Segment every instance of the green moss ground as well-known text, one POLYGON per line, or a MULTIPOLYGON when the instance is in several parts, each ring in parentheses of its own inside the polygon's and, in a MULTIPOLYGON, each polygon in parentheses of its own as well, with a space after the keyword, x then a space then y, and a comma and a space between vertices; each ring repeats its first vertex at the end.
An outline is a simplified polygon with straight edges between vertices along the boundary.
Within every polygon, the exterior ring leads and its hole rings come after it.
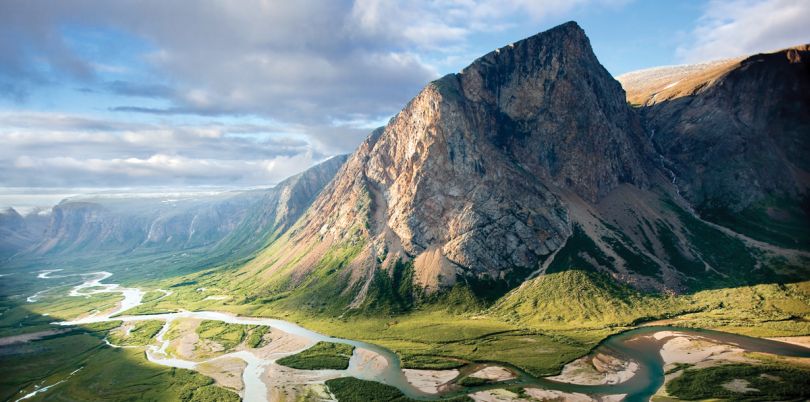
POLYGON ((55 384, 66 379, 68 380, 28 400, 79 401, 119 401, 128 400, 163 401, 239 401, 238 395, 214 385, 212 379, 188 370, 166 368, 147 361, 141 348, 131 349, 110 348, 101 341, 117 323, 105 323, 101 325, 88 326, 69 333, 23 344, 0 348, 0 400, 16 399, 38 387, 55 384), (71 376, 70 372, 81 369, 71 376))
POLYGON ((810 398, 810 370, 788 365, 778 365, 725 364, 718 366, 700 369, 685 369, 683 374, 667 383, 666 390, 669 395, 686 400, 719 399, 739 401, 774 401, 805 400, 810 398), (734 380, 742 380, 748 383, 745 387, 753 389, 743 393, 733 391, 721 386, 734 380))
MULTIPOLYGON (((333 395, 341 402, 367 402, 371 401, 380 402, 413 402, 417 400, 405 396, 397 388, 376 382, 363 380, 352 377, 340 378, 326 381, 326 384, 333 395)), ((444 401, 461 402, 473 401, 470 397, 463 396, 450 399, 444 399, 444 401)))
POLYGON ((157 320, 150 320, 131 323, 132 327, 127 335, 123 327, 110 331, 107 340, 113 344, 119 346, 145 346, 151 343, 155 335, 162 329, 164 322, 157 320))
POLYGON ((296 354, 279 359, 277 363, 281 365, 293 368, 307 370, 333 369, 338 370, 344 370, 348 367, 354 348, 350 345, 328 342, 319 342, 308 349, 296 354))

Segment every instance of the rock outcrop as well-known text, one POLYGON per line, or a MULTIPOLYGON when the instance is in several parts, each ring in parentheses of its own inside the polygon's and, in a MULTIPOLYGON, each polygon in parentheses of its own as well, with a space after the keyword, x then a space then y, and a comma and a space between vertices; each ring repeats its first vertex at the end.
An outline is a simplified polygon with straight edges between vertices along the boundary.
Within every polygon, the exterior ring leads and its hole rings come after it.
POLYGON ((723 208, 736 213, 769 196, 795 199, 806 193, 810 184, 810 112, 810 48, 806 45, 767 54, 759 54, 742 59, 706 64, 707 68, 687 70, 689 74, 672 76, 672 82, 653 94, 645 91, 644 80, 633 80, 633 73, 621 77, 629 92, 647 101, 648 106, 640 109, 649 127, 649 134, 676 178, 676 184, 686 198, 699 209, 723 208))
MULTIPOLYGON (((351 263, 352 272, 343 279, 345 289, 367 288, 378 266, 386 269, 398 261, 413 261, 415 282, 429 291, 452 284, 460 277, 518 282, 540 267, 542 262, 572 234, 572 222, 558 194, 563 190, 595 203, 623 182, 645 188, 656 173, 651 149, 637 116, 626 103, 623 89, 597 61, 582 29, 573 21, 486 54, 461 72, 433 81, 384 127, 374 132, 357 150, 290 234, 291 253, 307 253, 286 286, 294 286, 307 277, 327 250, 322 244, 338 245, 361 242, 365 245, 351 263)), ((288 256, 267 261, 261 259, 255 264, 268 264, 268 272, 285 270, 293 258, 288 256)))
POLYGON ((38 209, 27 212, 24 216, 13 208, 7 208, 0 211, 0 263, 3 260, 31 247, 41 241, 46 229, 49 219, 48 212, 38 209))

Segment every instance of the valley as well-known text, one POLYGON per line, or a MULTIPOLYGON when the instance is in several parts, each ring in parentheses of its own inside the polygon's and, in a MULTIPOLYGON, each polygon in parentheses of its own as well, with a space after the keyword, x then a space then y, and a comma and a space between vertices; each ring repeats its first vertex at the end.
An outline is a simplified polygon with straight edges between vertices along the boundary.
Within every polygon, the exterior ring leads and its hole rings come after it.
POLYGON ((22 215, 11 209, 0 215, 0 249, 0 400, 358 401, 545 401, 802 400, 810 398, 810 250, 809 167, 810 49, 806 46, 694 66, 648 70, 613 78, 597 59, 583 30, 573 21, 486 53, 461 71, 430 82, 386 125, 371 132, 352 155, 335 156, 270 188, 199 195, 77 196, 62 201, 48 214, 22 215))
MULTIPOLYGON (((161 366, 203 373, 217 380, 215 384, 235 392, 247 400, 280 400, 302 397, 327 400, 333 396, 322 384, 333 378, 353 378, 390 385, 407 397, 421 400, 469 397, 475 400, 489 400, 491 395, 516 395, 552 395, 605 400, 645 400, 659 392, 662 382, 675 374, 699 365, 710 368, 724 361, 750 364, 766 361, 775 369, 800 371, 810 363, 810 348, 713 331, 688 329, 686 315, 673 326, 617 326, 601 333, 593 330, 534 330, 486 316, 460 317, 458 321, 442 322, 437 312, 401 317, 402 323, 386 323, 381 336, 372 336, 378 330, 370 322, 358 328, 358 322, 323 326, 307 320, 311 325, 347 338, 335 338, 312 331, 286 320, 252 317, 208 310, 150 313, 149 309, 166 310, 159 306, 176 292, 169 292, 150 302, 142 302, 146 292, 109 283, 110 273, 65 274, 46 270, 36 276, 41 281, 74 277, 82 281, 66 291, 70 298, 90 298, 120 294, 112 308, 91 310, 55 324, 76 328, 99 337, 108 347, 139 352, 133 359, 143 359, 161 366), (309 351, 317 342, 335 342, 339 345, 349 345, 347 366, 324 370, 323 363, 291 369, 281 358, 309 351), (471 381, 469 375, 485 367, 502 369, 501 381, 471 381), (409 350, 406 339, 430 346, 414 354, 409 350), (614 361, 607 365, 590 365, 591 355, 614 361), (259 327, 265 328, 255 341, 246 342, 259 327), (205 339, 216 339, 211 350, 201 342, 205 339), (792 359, 788 364, 773 365, 784 358, 792 359), (553 353, 548 360, 538 358, 545 353, 553 353), (544 378, 562 370, 562 376, 544 378), (145 336, 134 334, 147 327, 145 336), (227 335, 228 331, 238 333, 235 338, 227 335), (572 362, 583 353, 589 356, 572 362), (427 374, 425 381, 414 379, 427 374), (348 338, 347 334, 365 341, 348 338), (191 342, 182 341, 191 335, 191 342), (528 353, 531 359, 520 358, 528 353)), ((47 395, 47 379, 31 391, 20 391, 25 399, 47 395)), ((78 371, 49 385, 55 386, 75 376, 77 381, 91 381, 78 371)), ((61 333, 44 334, 47 343, 69 338, 61 333)), ((230 394, 209 384, 210 392, 220 398, 230 394)), ((55 314, 44 312, 40 314, 57 319, 72 316, 53 310, 55 314)), ((97 366, 98 362, 86 361, 81 368, 97 366)), ((206 298, 217 304, 223 300, 206 298)), ((9 343, 27 343, 25 339, 9 343)), ((204 400, 200 394, 192 400, 204 400)), ((786 334, 786 329, 773 333, 786 334)), ((223 305, 213 308, 227 310, 223 305)))

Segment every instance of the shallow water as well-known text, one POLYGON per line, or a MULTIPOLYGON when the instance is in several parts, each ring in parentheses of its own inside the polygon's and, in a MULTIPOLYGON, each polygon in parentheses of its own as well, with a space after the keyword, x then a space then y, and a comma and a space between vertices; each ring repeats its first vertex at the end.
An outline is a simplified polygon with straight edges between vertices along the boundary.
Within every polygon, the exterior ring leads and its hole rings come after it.
MULTIPOLYGON (((380 346, 364 342, 331 337, 309 330, 293 323, 278 319, 236 316, 228 313, 212 311, 185 311, 159 314, 113 317, 139 305, 145 292, 135 288, 122 288, 117 284, 100 283, 113 275, 107 271, 76 275, 89 278, 71 290, 69 296, 87 296, 98 293, 115 292, 124 294, 124 299, 115 311, 105 314, 95 314, 78 320, 55 323, 61 325, 77 325, 110 321, 128 321, 162 320, 166 323, 156 337, 161 346, 152 345, 147 348, 146 357, 151 361, 165 366, 192 369, 201 363, 168 357, 166 352, 169 342, 163 338, 173 320, 180 318, 190 318, 219 321, 234 324, 263 325, 308 339, 312 343, 323 341, 349 344, 358 349, 365 349, 383 356, 388 363, 386 367, 373 369, 367 365, 361 368, 356 354, 351 360, 345 375, 380 382, 394 386, 410 397, 427 400, 442 397, 422 392, 409 383, 402 372, 398 356, 393 352, 380 346)), ((501 388, 507 385, 535 386, 548 389, 589 394, 626 394, 625 402, 648 401, 664 382, 663 361, 659 350, 669 338, 656 339, 651 335, 660 331, 672 331, 687 335, 697 336, 720 343, 732 344, 749 351, 764 352, 793 357, 810 357, 810 349, 781 342, 714 331, 666 326, 651 326, 638 328, 608 337, 592 352, 611 355, 622 360, 637 362, 639 366, 633 377, 623 383, 604 385, 579 385, 559 382, 535 377, 516 367, 506 364, 499 364, 518 372, 518 378, 496 384, 461 390, 441 395, 448 396, 488 389, 501 388)), ((247 365, 243 373, 244 390, 242 394, 245 401, 267 401, 267 387, 261 379, 266 367, 275 361, 262 359, 247 351, 238 351, 221 356, 207 361, 230 357, 242 359, 247 365)), ((65 275, 51 276, 55 270, 41 272, 37 278, 46 279, 69 276, 65 275)))

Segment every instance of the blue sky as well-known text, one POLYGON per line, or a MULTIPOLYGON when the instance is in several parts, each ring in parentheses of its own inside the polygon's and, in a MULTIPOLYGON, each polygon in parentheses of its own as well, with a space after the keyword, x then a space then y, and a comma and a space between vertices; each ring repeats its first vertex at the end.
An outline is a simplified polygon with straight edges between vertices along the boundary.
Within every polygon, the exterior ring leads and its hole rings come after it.
POLYGON ((430 80, 460 69, 491 50, 573 19, 587 32, 597 57, 613 75, 654 66, 697 62, 772 50, 810 41, 810 2, 802 0, 661 1, 621 0, 466 0, 397 2, 377 0, 226 1, 74 0, 57 2, 12 0, 0 2, 0 140, 5 146, 0 149, 0 188, 78 188, 270 185, 334 154, 351 152, 373 127, 383 124, 430 80))

